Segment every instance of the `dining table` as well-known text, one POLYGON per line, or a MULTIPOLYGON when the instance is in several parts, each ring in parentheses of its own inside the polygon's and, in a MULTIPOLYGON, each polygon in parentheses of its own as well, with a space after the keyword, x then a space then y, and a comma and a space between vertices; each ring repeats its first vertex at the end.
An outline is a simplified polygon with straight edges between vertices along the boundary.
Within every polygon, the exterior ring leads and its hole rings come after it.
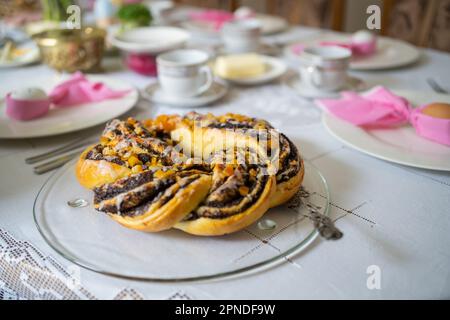
MULTIPOLYGON (((267 84, 256 86, 232 86, 224 98, 208 106, 196 108, 176 108, 152 103, 141 97, 135 107, 121 117, 151 118, 161 114, 184 114, 189 111, 208 112, 218 115, 230 112, 266 119, 277 129, 289 136, 298 148, 305 161, 316 167, 324 175, 330 191, 330 217, 343 235, 339 240, 329 240, 319 237, 305 250, 278 265, 255 273, 210 281, 173 282, 169 283, 124 279, 88 270, 75 265, 52 249, 40 234, 33 218, 33 204, 41 187, 54 172, 35 175, 32 166, 25 164, 26 158, 49 151, 81 137, 85 138, 98 137, 104 128, 104 124, 80 131, 49 137, 26 139, 0 139, 0 299, 269 299, 450 299, 450 173, 415 168, 380 160, 346 146, 329 134, 321 122, 322 112, 311 100, 303 98, 284 84, 281 79, 267 84), (76 278, 74 282, 64 280, 76 278)), ((426 78, 431 78, 450 90, 450 54, 420 47, 420 58, 416 63, 396 69, 369 71, 350 71, 351 75, 362 78, 369 87, 380 85, 393 89, 432 92, 426 78)), ((0 70, 0 83, 18 84, 31 79, 58 78, 63 75, 43 64, 0 70)), ((141 90, 158 79, 136 74, 124 68, 120 57, 104 57, 102 75, 128 83, 141 90)), ((275 47, 319 36, 325 30, 292 25, 287 31, 263 37, 275 47)), ((186 46, 194 48, 210 48, 219 43, 219 39, 194 34, 186 46)), ((285 58, 280 51, 280 55, 293 71, 297 68, 296 62, 285 58)), ((272 246, 270 239, 258 247, 272 246)))

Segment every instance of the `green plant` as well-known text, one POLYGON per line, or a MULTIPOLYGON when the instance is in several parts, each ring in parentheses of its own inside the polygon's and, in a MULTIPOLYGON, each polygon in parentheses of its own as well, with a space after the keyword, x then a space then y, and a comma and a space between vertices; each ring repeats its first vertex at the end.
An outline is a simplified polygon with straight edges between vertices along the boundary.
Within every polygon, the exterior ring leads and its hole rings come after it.
POLYGON ((118 11, 117 15, 120 20, 122 24, 122 29, 127 29, 136 27, 141 26, 148 26, 152 20, 152 16, 150 11, 145 5, 141 4, 128 4, 122 6, 118 11))
POLYGON ((67 11, 67 7, 74 4, 75 1, 67 0, 41 0, 43 12, 43 16, 44 20, 51 21, 64 21, 68 18, 67 11))

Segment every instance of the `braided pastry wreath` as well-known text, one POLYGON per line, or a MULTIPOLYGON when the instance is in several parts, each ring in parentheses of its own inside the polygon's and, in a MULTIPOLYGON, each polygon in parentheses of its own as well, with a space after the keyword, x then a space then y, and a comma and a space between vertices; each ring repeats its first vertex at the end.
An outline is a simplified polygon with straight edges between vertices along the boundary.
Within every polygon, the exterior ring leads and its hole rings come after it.
POLYGON ((270 208, 286 202, 298 191, 303 180, 304 170, 303 162, 294 144, 284 135, 279 133, 266 121, 235 114, 228 114, 216 117, 211 114, 203 115, 192 112, 184 116, 174 115, 164 115, 141 122, 131 118, 125 121, 114 120, 107 124, 98 144, 88 147, 81 155, 76 166, 76 176, 81 185, 94 191, 94 209, 107 213, 113 219, 126 227, 142 231, 153 232, 176 228, 191 234, 207 236, 228 234, 242 229, 256 221, 270 208))

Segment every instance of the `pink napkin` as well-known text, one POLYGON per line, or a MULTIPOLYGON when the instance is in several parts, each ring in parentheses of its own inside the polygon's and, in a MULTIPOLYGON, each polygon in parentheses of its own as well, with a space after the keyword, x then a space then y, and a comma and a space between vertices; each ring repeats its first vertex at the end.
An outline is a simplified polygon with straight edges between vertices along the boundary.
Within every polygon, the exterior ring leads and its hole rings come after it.
POLYGON ((410 121, 418 135, 438 143, 450 146, 450 119, 444 119, 436 118, 423 114, 422 110, 425 106, 414 109, 407 100, 394 94, 383 87, 377 87, 367 93, 360 95, 353 92, 343 92, 340 99, 320 99, 315 101, 317 105, 339 118, 355 125, 367 128, 385 128, 394 127, 406 123, 410 121))
POLYGON ((208 9, 208 10, 199 11, 197 12, 193 12, 189 14, 190 19, 195 20, 193 21, 208 22, 214 24, 214 29, 216 30, 220 30, 225 23, 233 20, 235 18, 234 17, 233 13, 227 11, 221 10, 208 9))
POLYGON ((90 102, 97 102, 108 99, 112 99, 122 97, 130 91, 128 90, 116 91, 109 88, 103 83, 99 82, 89 82, 81 72, 77 72, 68 80, 56 86, 49 95, 52 102, 56 107, 65 107, 90 102))
POLYGON ((363 95, 352 92, 343 92, 340 99, 326 99, 316 100, 317 104, 323 107, 335 116, 358 126, 367 127, 388 127, 402 124, 408 122, 411 107, 408 101, 401 97, 395 95, 383 87, 377 87, 363 95))

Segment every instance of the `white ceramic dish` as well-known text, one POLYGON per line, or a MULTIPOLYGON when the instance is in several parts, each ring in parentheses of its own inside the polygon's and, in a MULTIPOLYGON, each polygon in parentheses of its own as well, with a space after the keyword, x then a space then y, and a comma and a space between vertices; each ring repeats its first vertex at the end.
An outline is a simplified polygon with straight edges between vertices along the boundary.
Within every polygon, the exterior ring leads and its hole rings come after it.
POLYGON ((197 96, 191 97, 187 97, 179 98, 181 97, 170 96, 166 93, 163 90, 158 82, 151 84, 145 88, 142 92, 143 97, 156 104, 161 104, 173 107, 180 108, 190 108, 206 106, 220 99, 225 96, 228 91, 228 86, 218 81, 214 81, 210 88, 205 92, 197 96))
POLYGON ((242 85, 257 85, 267 83, 272 81, 280 77, 287 71, 287 67, 285 63, 280 59, 268 56, 261 55, 261 58, 266 66, 266 71, 265 73, 255 77, 241 78, 223 78, 223 79, 235 84, 242 85))
POLYGON ((218 237, 202 237, 190 235, 175 229, 157 233, 147 233, 125 228, 114 221, 105 214, 94 210, 92 204, 82 207, 74 208, 67 205, 68 200, 84 199, 91 203, 93 196, 92 192, 80 186, 74 174, 75 159, 55 173, 45 184, 40 191, 34 204, 34 217, 37 227, 49 245, 71 262, 94 271, 119 277, 137 280, 173 282, 214 279, 252 273, 266 269, 287 261, 301 252, 317 237, 318 232, 311 218, 311 207, 321 214, 329 215, 329 193, 325 179, 315 167, 305 161, 305 175, 302 186, 310 194, 297 200, 299 207, 279 206, 268 211, 261 220, 269 219, 274 226, 271 230, 259 229, 256 223, 239 232, 218 237), (263 241, 273 241, 273 245, 261 245, 263 241))
POLYGON ((15 58, 15 59, 3 61, 0 61, 0 69, 3 68, 7 68, 18 67, 37 62, 40 58, 40 55, 39 50, 36 44, 32 41, 28 41, 28 42, 22 44, 17 47, 20 49, 27 50, 27 52, 20 56, 15 58))
POLYGON ((262 14, 256 14, 256 19, 261 23, 262 29, 262 34, 266 35, 273 34, 281 32, 285 30, 289 27, 288 21, 282 17, 278 16, 262 14))
POLYGON ((155 54, 174 49, 183 47, 190 38, 190 34, 186 31, 182 29, 173 27, 154 26, 152 27, 142 27, 133 29, 122 33, 118 32, 111 32, 108 37, 111 44, 116 47, 126 52, 155 54))
MULTIPOLYGON (((274 56, 278 55, 280 51, 279 48, 270 44, 262 42, 258 50, 256 50, 258 54, 266 55, 270 55, 274 56)), ((231 52, 227 50, 223 44, 218 44, 220 45, 214 46, 214 50, 218 55, 235 54, 240 52, 231 52)))
MULTIPOLYGON (((9 92, 17 88, 11 87, 18 84, 2 84, 0 95, 0 139, 32 138, 57 135, 83 129, 97 125, 119 116, 129 110, 136 104, 139 95, 137 90, 129 84, 103 76, 88 75, 88 79, 92 81, 99 81, 116 90, 132 90, 126 95, 117 99, 112 99, 63 108, 52 108, 46 116, 28 121, 18 121, 12 120, 5 115, 5 95, 9 92)), ((30 79, 23 79, 19 85, 26 87, 38 86, 48 92, 56 85, 62 81, 61 77, 55 77, 51 78, 42 78, 37 77, 30 79)))
POLYGON ((366 83, 362 80, 358 78, 349 76, 346 84, 341 90, 337 91, 324 91, 310 87, 310 86, 303 85, 300 76, 296 73, 290 73, 283 79, 283 83, 301 96, 308 99, 329 98, 339 97, 341 91, 359 91, 367 89, 366 83))
MULTIPOLYGON (((353 58, 350 64, 350 68, 354 70, 381 70, 402 67, 416 62, 420 57, 420 53, 419 49, 403 41, 393 39, 384 37, 378 37, 377 52, 370 56, 353 58)), ((298 58, 298 54, 295 53, 293 49, 296 45, 300 44, 305 47, 314 45, 318 45, 322 42, 329 41, 348 42, 350 39, 350 35, 346 35, 331 33, 323 33, 322 35, 318 35, 311 39, 287 46, 284 50, 286 56, 293 58, 298 58)))
MULTIPOLYGON (((348 123, 324 112, 322 120, 324 125, 332 135, 350 147, 377 158, 404 165, 421 168, 435 170, 450 171, 450 147, 442 145, 418 136, 412 126, 407 125, 394 129, 378 129, 366 130, 348 123)), ((414 106, 419 106, 427 103, 436 102, 443 102, 450 103, 450 95, 446 95, 429 92, 403 91, 393 91, 398 95, 402 96, 409 100, 414 106)))

